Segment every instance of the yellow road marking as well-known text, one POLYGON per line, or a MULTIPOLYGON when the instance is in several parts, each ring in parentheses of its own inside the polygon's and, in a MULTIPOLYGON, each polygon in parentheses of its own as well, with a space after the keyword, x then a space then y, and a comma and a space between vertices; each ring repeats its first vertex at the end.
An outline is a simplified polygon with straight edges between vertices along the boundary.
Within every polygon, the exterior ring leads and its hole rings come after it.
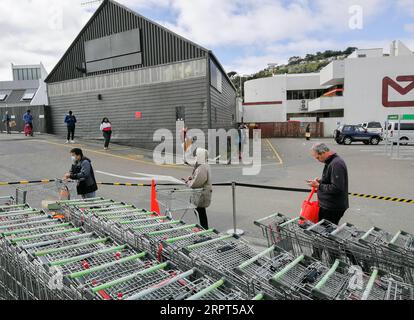
POLYGON ((278 159, 280 164, 283 164, 283 160, 282 159, 279 155, 275 148, 271 143, 268 138, 267 140, 266 138, 266 141, 271 149, 278 159))
MULTIPOLYGON (((148 161, 140 160, 132 158, 127 156, 123 156, 112 154, 107 152, 103 152, 87 148, 81 148, 85 151, 97 154, 102 155, 108 156, 125 160, 127 160, 144 164, 149 165, 165 168, 184 169, 183 167, 175 165, 158 165, 148 161)), ((39 142, 42 142, 70 149, 73 148, 73 145, 70 146, 52 142, 51 141, 39 140, 39 142)), ((83 145, 78 145, 81 146, 83 145)))

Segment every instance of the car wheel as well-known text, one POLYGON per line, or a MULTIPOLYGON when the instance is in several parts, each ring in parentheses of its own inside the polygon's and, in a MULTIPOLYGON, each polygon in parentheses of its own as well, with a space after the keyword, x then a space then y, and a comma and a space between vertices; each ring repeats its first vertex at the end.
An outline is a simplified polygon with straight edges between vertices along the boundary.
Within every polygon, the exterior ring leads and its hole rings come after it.
POLYGON ((380 141, 381 140, 377 137, 373 137, 372 139, 371 137, 370 143, 373 145, 378 145, 380 141))
POLYGON ((345 137, 343 140, 343 143, 346 145, 351 145, 352 141, 353 140, 349 137, 345 137))
POLYGON ((400 145, 407 146, 408 144, 409 139, 406 137, 402 137, 400 140, 400 145))

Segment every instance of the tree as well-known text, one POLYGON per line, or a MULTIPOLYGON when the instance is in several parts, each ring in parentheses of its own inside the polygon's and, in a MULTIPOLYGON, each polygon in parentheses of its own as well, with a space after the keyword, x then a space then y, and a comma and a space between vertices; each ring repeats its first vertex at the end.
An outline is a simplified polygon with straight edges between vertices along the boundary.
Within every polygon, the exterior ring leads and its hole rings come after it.
POLYGON ((227 74, 229 78, 232 78, 239 73, 235 72, 237 71, 232 71, 227 74))

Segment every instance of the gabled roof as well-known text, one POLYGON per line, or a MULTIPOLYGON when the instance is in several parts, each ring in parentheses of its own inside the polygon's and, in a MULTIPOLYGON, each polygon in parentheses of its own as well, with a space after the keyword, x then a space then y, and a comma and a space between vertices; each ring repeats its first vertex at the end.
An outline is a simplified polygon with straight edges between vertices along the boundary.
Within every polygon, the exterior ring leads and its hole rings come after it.
POLYGON ((150 23, 179 38, 197 48, 207 53, 209 52, 209 50, 181 36, 172 31, 153 21, 141 15, 127 7, 113 0, 104 0, 102 3, 94 13, 87 23, 82 29, 78 35, 75 39, 71 44, 62 57, 53 69, 49 74, 45 81, 48 82, 60 65, 65 59, 71 50, 79 40, 82 35, 94 21, 95 19, 110 2, 116 6, 117 6, 146 21, 150 23))
POLYGON ((217 65, 224 74, 227 80, 233 88, 235 90, 234 86, 228 76, 224 69, 218 60, 211 51, 197 44, 166 28, 158 23, 151 20, 125 6, 113 0, 104 0, 74 40, 56 65, 46 78, 45 82, 49 82, 52 77, 57 70, 63 62, 71 52, 71 51, 78 42, 82 36, 87 30, 90 25, 94 22, 97 17, 103 10, 108 4, 112 4, 116 6, 149 23, 154 25, 162 30, 192 46, 203 52, 209 55, 210 57, 217 65))

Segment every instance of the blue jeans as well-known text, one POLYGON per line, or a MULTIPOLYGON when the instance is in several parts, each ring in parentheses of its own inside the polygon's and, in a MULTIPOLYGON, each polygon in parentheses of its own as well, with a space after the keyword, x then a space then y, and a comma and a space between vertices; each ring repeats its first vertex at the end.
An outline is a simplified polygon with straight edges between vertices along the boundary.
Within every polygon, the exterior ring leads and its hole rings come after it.
POLYGON ((93 193, 89 193, 87 194, 81 195, 82 199, 88 199, 95 198, 96 196, 96 192, 91 192, 93 193))

